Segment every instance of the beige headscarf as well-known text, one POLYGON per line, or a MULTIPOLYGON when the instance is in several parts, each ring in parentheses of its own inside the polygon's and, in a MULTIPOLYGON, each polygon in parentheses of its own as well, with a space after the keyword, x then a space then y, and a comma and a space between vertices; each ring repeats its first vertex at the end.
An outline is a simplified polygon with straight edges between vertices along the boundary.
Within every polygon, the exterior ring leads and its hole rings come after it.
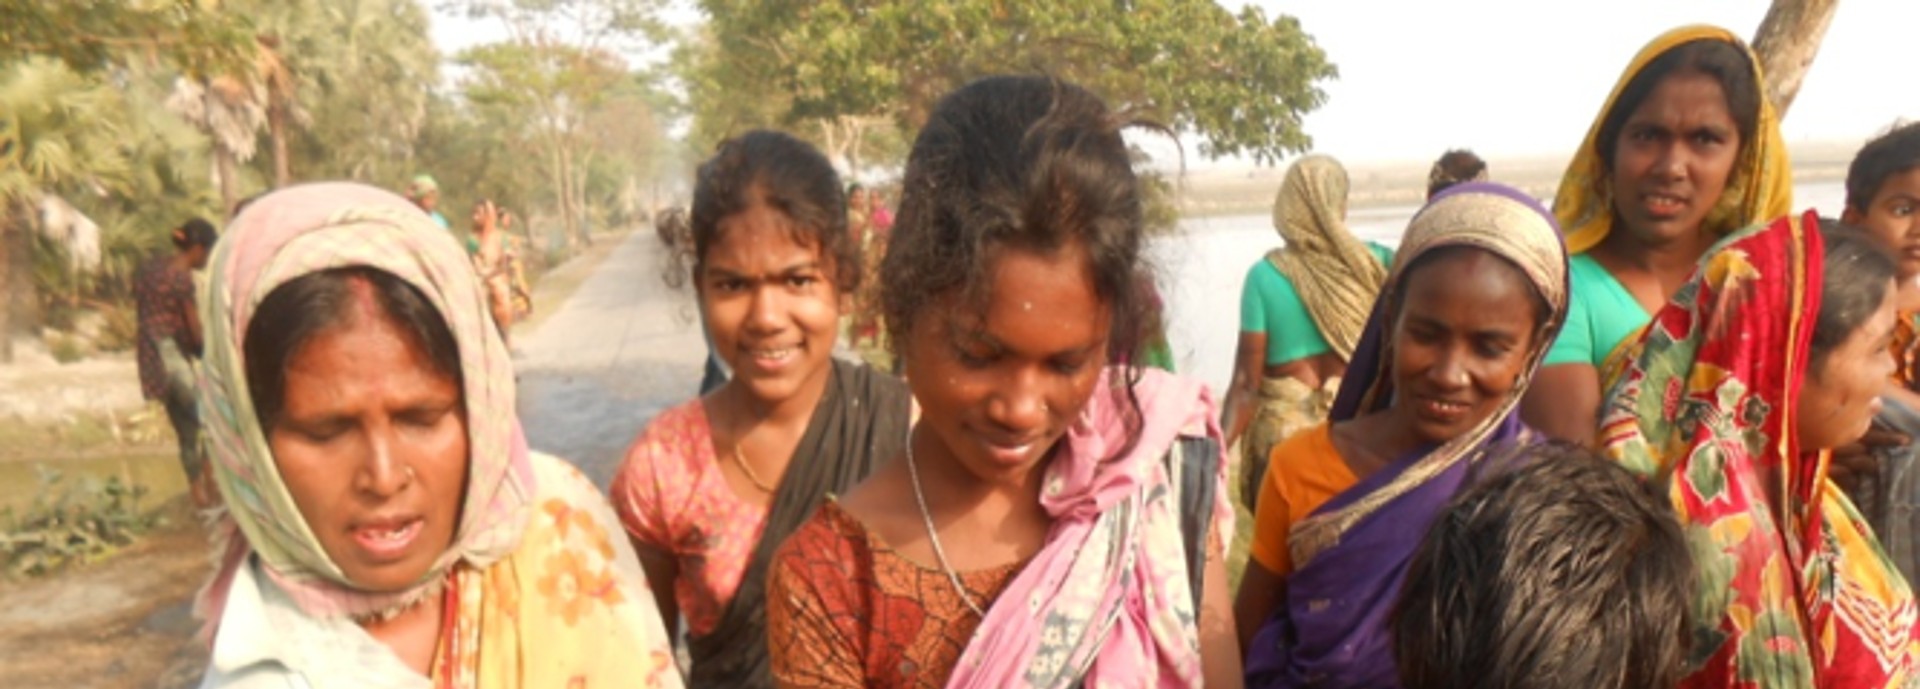
POLYGON ((1273 203, 1273 223, 1286 245, 1269 253, 1266 258, 1292 283, 1323 337, 1343 360, 1350 359, 1362 333, 1373 304, 1386 278, 1386 268, 1345 225, 1350 180, 1343 166, 1329 155, 1309 155, 1295 162, 1288 171, 1273 203))

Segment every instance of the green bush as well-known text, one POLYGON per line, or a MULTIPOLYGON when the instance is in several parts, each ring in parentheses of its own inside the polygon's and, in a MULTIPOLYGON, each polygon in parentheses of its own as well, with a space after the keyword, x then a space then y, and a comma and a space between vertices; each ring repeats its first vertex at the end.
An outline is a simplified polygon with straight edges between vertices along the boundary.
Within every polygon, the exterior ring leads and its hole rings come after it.
POLYGON ((80 361, 86 355, 86 349, 79 339, 71 335, 57 334, 49 338, 48 346, 50 353, 57 362, 64 364, 80 361))
POLYGON ((137 536, 157 525, 157 518, 143 513, 138 504, 148 491, 144 486, 125 484, 117 476, 102 480, 84 477, 70 483, 57 471, 38 466, 40 488, 30 506, 17 516, 12 508, 0 509, 0 564, 8 577, 40 576, 56 572, 74 564, 95 560, 132 543, 137 536))

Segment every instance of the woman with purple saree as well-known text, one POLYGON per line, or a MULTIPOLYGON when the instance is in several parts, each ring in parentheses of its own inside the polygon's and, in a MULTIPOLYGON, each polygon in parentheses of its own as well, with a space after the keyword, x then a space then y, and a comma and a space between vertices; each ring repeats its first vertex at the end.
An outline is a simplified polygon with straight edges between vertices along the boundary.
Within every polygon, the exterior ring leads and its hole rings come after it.
POLYGON ((1277 447, 1259 505, 1253 551, 1235 610, 1248 651, 1248 687, 1398 687, 1388 624, 1407 565, 1434 516, 1463 488, 1507 465, 1519 448, 1537 439, 1516 414, 1518 403, 1564 318, 1567 302, 1566 256, 1554 218, 1532 198, 1500 184, 1463 184, 1438 195, 1411 221, 1327 423, 1277 447))

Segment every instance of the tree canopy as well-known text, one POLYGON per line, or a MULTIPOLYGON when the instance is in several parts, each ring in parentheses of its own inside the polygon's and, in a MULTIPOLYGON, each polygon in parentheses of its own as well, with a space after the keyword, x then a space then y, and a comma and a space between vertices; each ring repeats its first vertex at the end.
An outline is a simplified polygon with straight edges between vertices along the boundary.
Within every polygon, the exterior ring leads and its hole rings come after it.
POLYGON ((977 77, 1000 73, 1043 73, 1079 83, 1099 92, 1113 104, 1200 138, 1200 151, 1209 156, 1245 154, 1267 163, 1311 146, 1300 120, 1326 101, 1319 84, 1338 72, 1293 16, 1270 17, 1252 6, 1233 14, 1211 0, 1065 0, 1042 3, 973 0, 926 4, 907 0, 703 0, 698 4, 707 16, 705 43, 680 57, 698 138, 717 138, 751 126, 842 127, 848 122, 881 117, 908 132, 918 129, 939 96, 977 77))

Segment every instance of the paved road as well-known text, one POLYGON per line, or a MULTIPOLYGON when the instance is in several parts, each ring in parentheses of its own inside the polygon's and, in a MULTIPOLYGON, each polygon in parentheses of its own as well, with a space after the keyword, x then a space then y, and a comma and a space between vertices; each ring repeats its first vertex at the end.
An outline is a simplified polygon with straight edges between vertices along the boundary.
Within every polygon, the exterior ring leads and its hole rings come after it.
POLYGON ((667 288, 662 278, 666 252, 652 232, 634 232, 618 240, 622 242, 554 313, 530 332, 516 332, 514 344, 521 418, 533 448, 571 460, 603 487, 617 468, 625 448, 646 421, 667 407, 696 394, 706 347, 698 328, 691 291, 667 288))

